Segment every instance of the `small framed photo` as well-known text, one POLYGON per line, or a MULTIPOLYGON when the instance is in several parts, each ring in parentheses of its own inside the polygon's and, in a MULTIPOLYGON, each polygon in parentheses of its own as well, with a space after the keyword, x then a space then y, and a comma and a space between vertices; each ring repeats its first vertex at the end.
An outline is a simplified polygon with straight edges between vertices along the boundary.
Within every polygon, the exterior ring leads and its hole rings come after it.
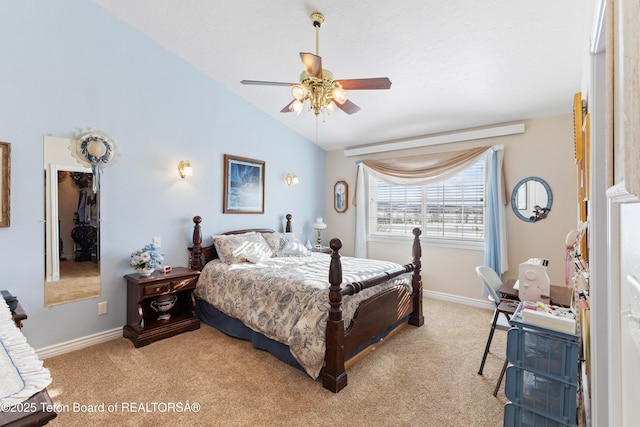
POLYGON ((344 181, 341 180, 336 182, 334 186, 334 209, 339 213, 344 213, 348 208, 348 184, 344 181))
POLYGON ((10 152, 11 143, 0 142, 0 227, 8 227, 10 224, 10 152))
POLYGON ((264 208, 265 162, 258 160, 224 154, 224 188, 223 213, 243 213, 264 214, 264 208))

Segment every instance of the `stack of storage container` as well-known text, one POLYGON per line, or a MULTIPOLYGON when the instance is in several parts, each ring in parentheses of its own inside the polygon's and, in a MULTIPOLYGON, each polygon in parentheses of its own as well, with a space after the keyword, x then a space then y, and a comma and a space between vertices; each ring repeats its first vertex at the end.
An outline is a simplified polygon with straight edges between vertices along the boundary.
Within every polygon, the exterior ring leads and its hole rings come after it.
POLYGON ((507 357, 511 365, 507 369, 506 376, 505 393, 510 402, 505 405, 504 426, 529 426, 536 427, 575 426, 579 356, 579 337, 573 334, 569 334, 522 322, 521 312, 524 303, 521 303, 511 319, 512 329, 508 330, 507 347, 507 357))

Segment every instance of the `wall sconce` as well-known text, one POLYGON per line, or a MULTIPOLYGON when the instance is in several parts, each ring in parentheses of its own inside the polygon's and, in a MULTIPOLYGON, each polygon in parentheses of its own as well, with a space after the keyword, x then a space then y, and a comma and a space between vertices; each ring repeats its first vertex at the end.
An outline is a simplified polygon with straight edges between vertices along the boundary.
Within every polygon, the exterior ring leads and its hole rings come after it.
POLYGON ((288 186, 294 185, 298 185, 299 183, 299 179, 294 173, 290 173, 286 175, 285 180, 288 186))
POLYGON ((185 177, 194 175, 193 174, 192 168, 189 161, 190 160, 181 160, 178 165, 178 170, 180 177, 184 179, 185 177))

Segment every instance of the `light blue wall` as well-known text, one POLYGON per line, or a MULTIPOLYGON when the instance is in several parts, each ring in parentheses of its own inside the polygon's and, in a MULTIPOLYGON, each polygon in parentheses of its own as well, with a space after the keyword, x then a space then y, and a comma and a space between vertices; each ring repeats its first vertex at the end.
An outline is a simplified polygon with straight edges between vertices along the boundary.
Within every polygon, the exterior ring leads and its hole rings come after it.
POLYGON ((123 275, 133 271, 127 266, 131 251, 151 241, 153 236, 161 236, 166 265, 186 265, 194 215, 202 215, 205 244, 210 242, 209 235, 226 230, 259 226, 281 229, 285 213, 294 215, 294 231, 304 239, 315 237, 310 226, 315 216, 324 212, 325 153, 212 80, 88 0, 1 0, 0 11, 0 141, 11 142, 11 227, 0 229, 0 289, 11 289, 30 315, 23 330, 33 347, 40 348, 124 326, 126 297, 123 275), (75 132, 87 128, 102 129, 118 141, 122 154, 119 162, 102 174, 102 239, 101 244, 102 292, 99 298, 45 308, 43 302, 44 262, 43 135, 71 138, 75 132), (266 161, 266 198, 264 215, 222 215, 223 154, 227 153, 266 161), (179 159, 189 159, 195 172, 193 177, 182 181, 176 173, 179 159), (302 184, 288 189, 283 179, 288 171, 297 172, 302 184), (109 314, 97 317, 97 302, 108 301, 109 314))

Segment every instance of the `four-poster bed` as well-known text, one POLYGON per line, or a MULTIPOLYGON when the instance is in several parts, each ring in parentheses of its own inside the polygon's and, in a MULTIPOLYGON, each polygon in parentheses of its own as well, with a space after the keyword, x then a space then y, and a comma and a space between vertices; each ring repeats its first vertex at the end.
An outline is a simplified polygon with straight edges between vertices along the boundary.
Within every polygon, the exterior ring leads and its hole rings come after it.
MULTIPOLYGON (((228 252, 224 257, 217 252, 227 250, 213 244, 202 246, 201 217, 194 218, 193 244, 189 251, 191 268, 202 271, 196 290, 196 311, 201 320, 233 336, 251 340, 256 347, 267 350, 289 364, 303 368, 312 378, 320 376, 324 387, 336 393, 347 385, 346 367, 375 347, 383 339, 407 324, 418 326, 423 325, 422 298, 420 229, 413 229, 412 261, 404 266, 388 262, 342 257, 339 253, 343 243, 337 238, 330 241, 331 256, 317 253, 298 257, 273 257, 268 260, 245 262, 230 265, 228 252), (242 323, 238 322, 239 314, 233 310, 245 303, 250 311, 242 323), (297 293, 302 289, 300 282, 322 282, 322 286, 297 293), (263 308, 258 301, 263 297, 274 299, 276 307, 263 308), (265 321, 267 313, 281 310, 275 319, 265 321), (248 278, 257 273, 265 274, 251 283, 248 278), (303 269, 306 276, 301 280, 293 276, 303 269), (240 294, 250 294, 250 300, 243 304, 240 294), (258 327, 264 324, 270 325, 272 330, 261 331, 258 327), (324 273, 316 272, 316 265, 323 265, 324 273), (293 293, 286 286, 295 279, 293 293), (287 317, 292 313, 298 316, 294 322, 287 317), (364 279, 356 279, 361 269, 364 279), (323 352, 319 360, 315 350, 323 352), (307 364, 307 358, 312 361, 310 368, 307 364), (372 264, 377 267, 377 272, 371 269, 372 264), (228 258, 226 263, 218 258, 228 258), (228 292, 223 286, 231 286, 228 292), (302 331, 296 335, 296 327, 302 331), (313 362, 320 363, 314 369, 313 362)), ((287 214, 285 234, 262 228, 230 231, 220 236, 233 239, 243 235, 252 240, 267 238, 291 234, 291 215, 287 214)))

